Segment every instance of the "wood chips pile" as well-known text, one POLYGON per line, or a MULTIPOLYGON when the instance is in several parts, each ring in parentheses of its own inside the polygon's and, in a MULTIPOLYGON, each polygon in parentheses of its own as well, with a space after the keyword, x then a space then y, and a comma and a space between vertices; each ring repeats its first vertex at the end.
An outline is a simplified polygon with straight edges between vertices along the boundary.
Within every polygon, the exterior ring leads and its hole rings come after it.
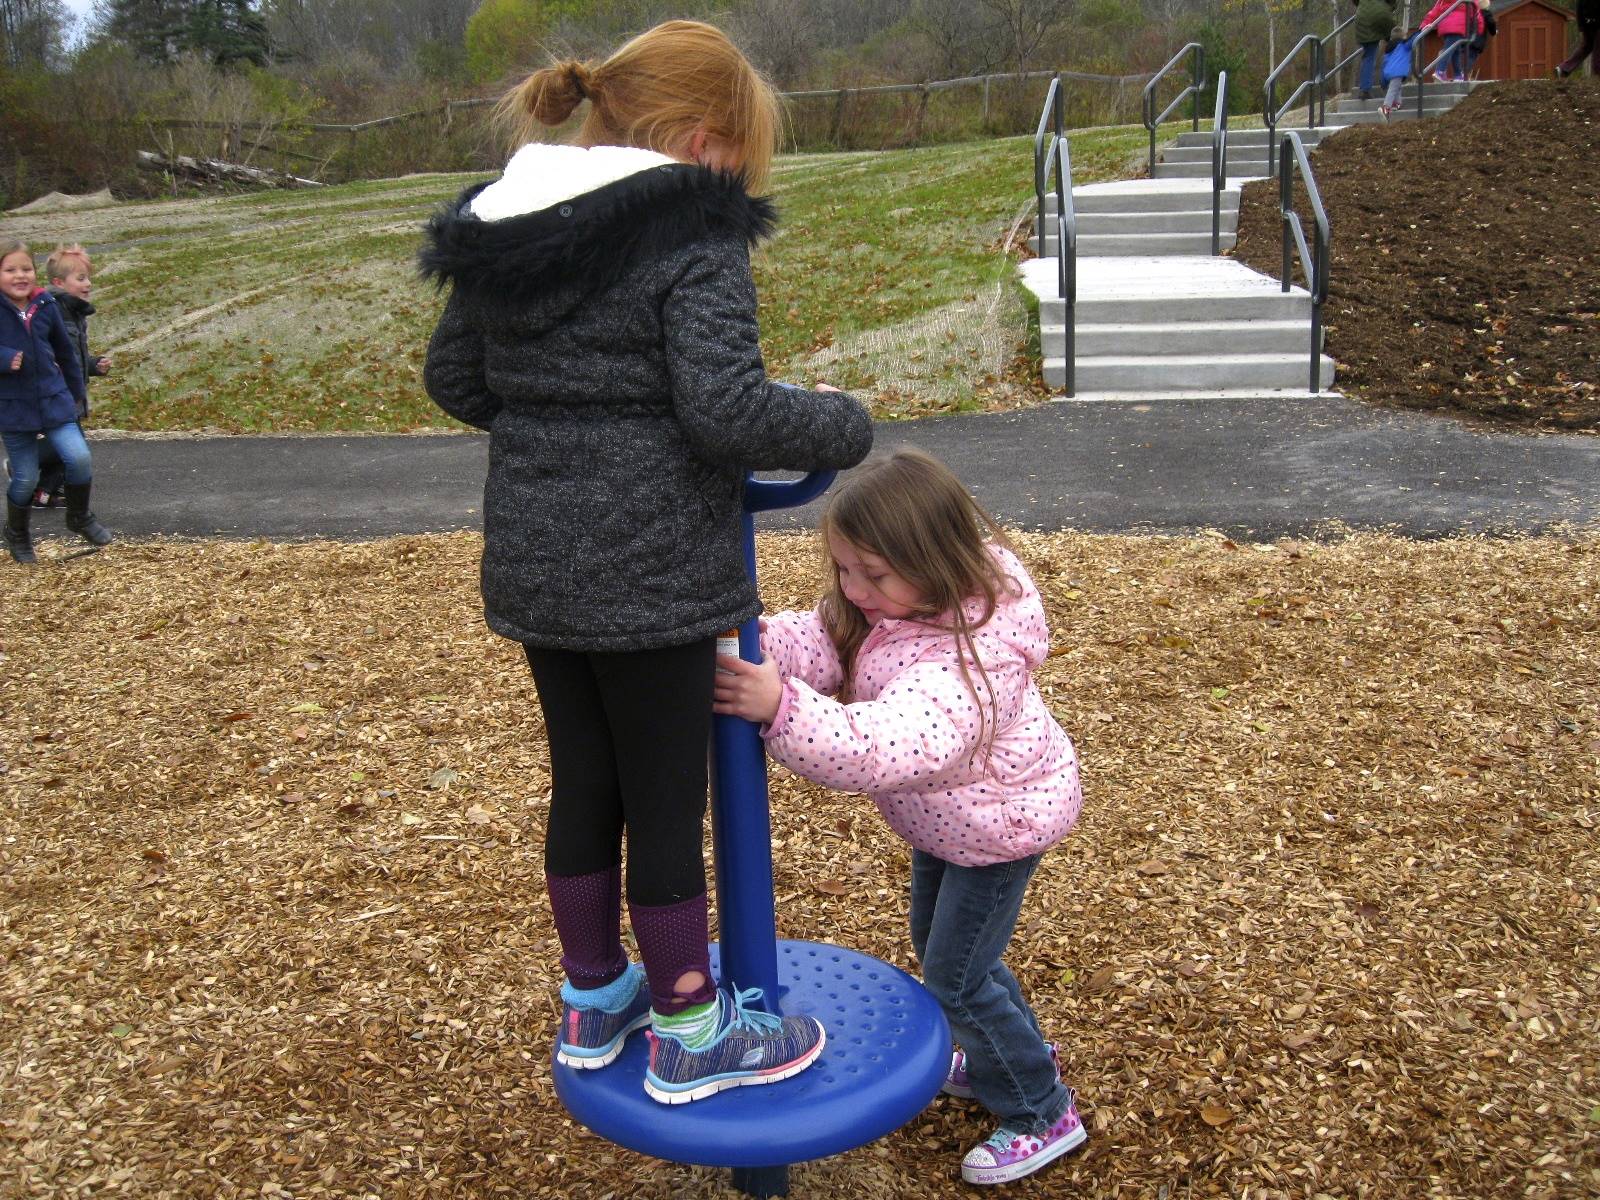
MULTIPOLYGON (((1417 543, 1369 535, 1329 544, 1235 545, 1225 540, 1063 536, 1019 537, 1049 604, 1057 647, 1039 683, 1083 754, 1087 801, 1082 822, 1037 876, 1010 958, 1079 1090, 1089 1147, 1011 1192, 1072 1197, 1577 1197, 1600 1193, 1600 637, 1600 538, 1417 543)), ((0 729, 0 1196, 698 1197, 732 1195, 723 1173, 656 1163, 575 1129, 554 1099, 548 1066, 559 968, 540 872, 548 767, 540 719, 518 650, 483 629, 476 589, 477 537, 458 534, 360 544, 128 544, 73 562, 51 541, 37 570, 7 569, 0 646, 7 685, 0 729)), ((851 945, 910 968, 904 929, 907 855, 862 797, 833 794, 773 771, 780 934, 851 945)), ((959 1155, 991 1129, 971 1104, 943 1099, 889 1140, 792 1171, 795 1197, 960 1197, 959 1155)), ((775 608, 810 600, 818 573, 810 537, 763 538, 764 591, 775 608)))

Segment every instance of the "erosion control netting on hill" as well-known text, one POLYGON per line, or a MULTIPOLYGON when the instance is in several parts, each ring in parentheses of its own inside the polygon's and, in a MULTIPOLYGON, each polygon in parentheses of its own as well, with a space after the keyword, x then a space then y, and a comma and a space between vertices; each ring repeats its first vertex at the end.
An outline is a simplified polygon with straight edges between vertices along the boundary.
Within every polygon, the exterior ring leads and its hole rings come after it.
MULTIPOLYGON (((874 394, 887 414, 899 415, 905 402, 928 408, 965 407, 963 400, 977 391, 991 406, 1010 407, 1028 391, 1010 369, 1027 334, 1027 315, 1016 299, 1014 259, 997 249, 993 268, 972 295, 919 313, 902 322, 841 335, 805 360, 805 370, 825 379, 837 367, 872 377, 874 394)), ((1013 247, 1031 204, 1012 219, 1000 246, 1013 247)), ((1030 358, 1027 363, 1027 382, 1031 382, 1036 368, 1030 358)))
MULTIPOLYGON (((1600 430, 1600 139, 1600 89, 1593 80, 1505 82, 1479 89, 1448 114, 1425 121, 1351 127, 1322 142, 1312 162, 1333 232, 1327 349, 1339 364, 1341 389, 1377 404, 1436 409, 1550 428, 1600 430)), ((1247 184, 1241 206, 1237 258, 1276 277, 1281 268, 1277 181, 1247 184)))

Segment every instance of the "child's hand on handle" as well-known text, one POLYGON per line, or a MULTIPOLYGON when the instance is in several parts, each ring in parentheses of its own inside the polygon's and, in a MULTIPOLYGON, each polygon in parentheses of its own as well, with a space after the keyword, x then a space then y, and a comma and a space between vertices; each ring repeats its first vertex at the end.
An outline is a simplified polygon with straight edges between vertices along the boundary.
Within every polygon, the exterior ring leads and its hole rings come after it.
POLYGON ((103 376, 110 374, 112 369, 112 360, 108 357, 103 356, 98 358, 96 364, 99 374, 103 376))
POLYGON ((779 709, 783 686, 776 663, 770 660, 760 664, 749 663, 739 658, 720 655, 716 659, 717 671, 714 682, 713 709, 716 714, 737 716, 761 724, 770 724, 779 709))

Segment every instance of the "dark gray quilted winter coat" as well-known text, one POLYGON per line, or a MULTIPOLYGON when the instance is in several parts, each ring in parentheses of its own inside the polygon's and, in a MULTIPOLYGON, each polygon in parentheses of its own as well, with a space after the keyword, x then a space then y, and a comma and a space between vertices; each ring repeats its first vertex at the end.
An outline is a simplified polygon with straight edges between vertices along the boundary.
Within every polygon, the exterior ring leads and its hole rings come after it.
POLYGON ((743 564, 740 525, 744 475, 748 470, 845 468, 859 462, 870 449, 871 425, 865 409, 847 394, 814 392, 769 382, 760 352, 748 248, 772 228, 772 209, 730 177, 691 165, 650 167, 549 208, 488 222, 472 214, 473 187, 430 221, 421 258, 422 272, 453 289, 426 353, 426 391, 447 412, 492 434, 484 506, 483 594, 489 627, 507 637, 543 648, 625 652, 681 644, 728 630, 761 610, 743 564))

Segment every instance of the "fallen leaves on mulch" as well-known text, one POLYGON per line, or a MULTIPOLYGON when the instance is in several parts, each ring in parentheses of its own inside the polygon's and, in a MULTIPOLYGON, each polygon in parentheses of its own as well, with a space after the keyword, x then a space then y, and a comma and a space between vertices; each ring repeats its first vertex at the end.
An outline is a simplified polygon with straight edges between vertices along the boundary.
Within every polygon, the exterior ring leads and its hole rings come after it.
MULTIPOLYGON (((1559 85, 1552 81, 1501 82, 1477 90, 1447 114, 1426 120, 1350 127, 1320 143, 1312 165, 1333 231, 1326 348, 1339 365, 1339 388, 1386 406, 1448 410, 1466 416, 1551 429, 1600 430, 1600 202, 1600 85, 1576 78, 1559 85)), ((1247 183, 1241 203, 1237 257, 1276 278, 1281 271, 1278 183, 1247 183)), ((1299 184, 1296 201, 1309 242, 1314 228, 1299 184)))
MULTIPOLYGON (((1063 1055, 1091 1133, 1088 1148, 1017 1190, 1040 1196, 1419 1197, 1593 1195, 1600 1186, 1600 637, 1600 538, 1417 543, 1370 535, 1332 543, 1241 545, 1225 540, 1021 535, 1054 623, 1055 650, 1038 683, 1083 753, 1088 801, 1079 829, 1047 859, 1025 909, 1010 961, 1063 1055)), ((719 1172, 662 1165, 576 1130, 555 1101, 547 1065, 559 967, 539 866, 549 774, 538 710, 517 649, 484 631, 476 591, 477 537, 458 535, 355 544, 125 544, 92 558, 9 571, 0 646, 8 686, 0 729, 0 1095, 0 1196, 706 1197, 732 1195, 719 1172)), ((773 772, 779 932, 858 947, 905 966, 906 853, 863 800, 773 772)), ((884 1142, 792 1172, 795 1197, 961 1197, 957 1160, 990 1126, 971 1104, 944 1099, 884 1142)), ((811 538, 767 536, 760 546, 768 602, 783 607, 812 598, 817 563, 811 538)))

